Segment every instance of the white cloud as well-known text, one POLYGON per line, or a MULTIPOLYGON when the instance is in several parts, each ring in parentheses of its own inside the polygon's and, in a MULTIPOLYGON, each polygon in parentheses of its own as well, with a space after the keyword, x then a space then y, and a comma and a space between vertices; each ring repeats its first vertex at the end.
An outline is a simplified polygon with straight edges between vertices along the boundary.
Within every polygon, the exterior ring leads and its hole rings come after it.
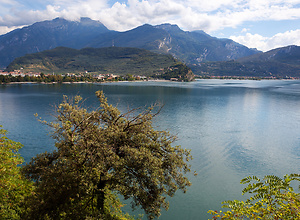
POLYGON ((111 8, 106 9, 100 12, 98 16, 99 20, 105 24, 108 28, 121 31, 127 30, 145 23, 153 24, 154 25, 168 22, 171 23, 178 21, 182 14, 186 9, 183 5, 175 2, 171 0, 151 1, 128 0, 127 4, 124 3, 122 4, 118 2, 114 4, 111 8))
MULTIPOLYGON (((20 25, 31 24, 31 21, 39 21, 43 19, 50 19, 59 16, 74 20, 82 16, 85 16, 100 20, 111 29, 122 30, 132 28, 144 23, 148 23, 153 24, 170 22, 179 24, 184 30, 192 30, 201 29, 209 33, 218 30, 228 27, 235 27, 246 21, 292 19, 300 18, 300 9, 297 5, 300 0, 223 0, 207 1, 185 0, 128 0, 123 3, 116 2, 111 8, 108 4, 108 0, 61 0, 47 1, 48 5, 44 10, 31 10, 26 12, 23 10, 18 10, 10 4, 11 9, 9 14, 3 15, 1 25, 20 25), (24 14, 26 14, 26 19, 24 20, 24 14)), ((9 4, 9 0, 1 0, 0 7, 9 4)), ((20 5, 22 0, 19 0, 20 5)))
POLYGON ((44 11, 32 10, 25 10, 21 11, 13 10, 13 13, 4 15, 3 17, 0 17, 0 27, 5 27, 20 26, 29 25, 35 22, 50 19, 52 19, 61 15, 59 11, 59 7, 58 6, 54 6, 48 5, 44 11))
POLYGON ((73 20, 77 20, 81 17, 86 17, 95 18, 95 16, 103 10, 109 7, 106 0, 75 0, 77 1, 71 0, 56 0, 54 5, 58 5, 62 9, 60 12, 60 17, 63 17, 67 19, 73 20))
MULTIPOLYGON (((10 30, 11 27, 31 24, 38 21, 47 20, 58 17, 62 17, 72 20, 77 20, 81 17, 88 17, 100 21, 111 30, 124 31, 138 26, 147 23, 154 25, 164 23, 178 24, 183 30, 203 30, 208 33, 226 28, 234 28, 242 25, 246 22, 257 21, 283 20, 300 19, 300 0, 219 0, 211 1, 189 0, 134 0, 116 1, 112 6, 107 3, 112 1, 110 0, 11 0, 0 0, 0 34, 10 30), (31 4, 32 8, 36 3, 41 7, 27 9, 31 4), (42 4, 45 4, 42 8, 42 4)), ((241 41, 253 41, 258 48, 269 48, 272 42, 257 34, 248 34, 249 30, 244 29, 241 36, 234 36, 232 37, 241 41)), ((274 39, 279 39, 279 36, 274 36, 274 39)))
POLYGON ((241 32, 244 33, 249 31, 249 29, 245 28, 243 28, 241 32))
MULTIPOLYGON (((80 17, 85 16, 92 17, 88 16, 96 13, 108 7, 106 0, 87 0, 89 1, 79 0, 76 1, 72 0, 62 0, 50 1, 51 4, 44 5, 44 10, 39 10, 34 8, 30 9, 26 8, 28 1, 23 2, 19 1, 14 5, 10 5, 6 4, 1 0, 0 5, 0 9, 2 9, 0 13, 0 27, 7 27, 25 25, 29 25, 35 22, 40 21, 61 17, 72 20, 78 20, 80 17)), ((30 1, 33 6, 34 2, 30 1)), ((50 3, 46 0, 45 3, 50 3)), ((35 0, 36 2, 41 0, 35 0)))
POLYGON ((10 27, 5 27, 7 26, 1 27, 0 25, 0 35, 2 35, 14 30, 18 28, 22 28, 24 26, 17 26, 19 27, 14 26, 10 27))
POLYGON ((231 39, 239 43, 251 48, 256 48, 260 50, 264 51, 268 50, 266 48, 266 41, 269 39, 266 37, 264 37, 258 34, 254 34, 246 33, 245 35, 235 36, 230 36, 230 40, 231 39))
POLYGON ((218 30, 228 27, 236 27, 246 21, 272 20, 289 19, 293 19, 300 18, 300 8, 294 7, 293 4, 300 3, 300 1, 289 1, 286 3, 283 1, 277 1, 273 2, 264 0, 247 0, 249 1, 240 0, 199 1, 189 0, 186 1, 176 0, 146 1, 128 0, 127 4, 116 3, 112 8, 105 9, 105 13, 100 13, 99 19, 104 20, 112 29, 113 24, 119 26, 115 29, 120 30, 119 27, 130 27, 137 26, 144 23, 149 23, 154 24, 158 22, 166 23, 167 22, 177 24, 186 30, 195 30, 200 29, 209 33, 218 30))
POLYGON ((300 46, 300 29, 296 29, 298 30, 293 30, 282 33, 279 33, 269 38, 256 34, 246 33, 245 35, 235 36, 230 36, 230 40, 231 39, 241 44, 245 45, 249 47, 256 48, 263 51, 267 51, 272 49, 289 45, 296 45, 300 46))

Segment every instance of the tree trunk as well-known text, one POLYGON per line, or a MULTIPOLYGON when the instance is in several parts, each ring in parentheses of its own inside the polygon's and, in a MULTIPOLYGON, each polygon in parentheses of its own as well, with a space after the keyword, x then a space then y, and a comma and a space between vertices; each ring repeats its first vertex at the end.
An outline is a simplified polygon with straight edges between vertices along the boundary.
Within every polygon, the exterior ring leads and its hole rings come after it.
POLYGON ((106 181, 101 180, 101 177, 100 180, 97 185, 97 193, 96 191, 97 197, 97 209, 101 212, 99 213, 104 214, 104 206, 105 196, 104 189, 106 185, 106 181))

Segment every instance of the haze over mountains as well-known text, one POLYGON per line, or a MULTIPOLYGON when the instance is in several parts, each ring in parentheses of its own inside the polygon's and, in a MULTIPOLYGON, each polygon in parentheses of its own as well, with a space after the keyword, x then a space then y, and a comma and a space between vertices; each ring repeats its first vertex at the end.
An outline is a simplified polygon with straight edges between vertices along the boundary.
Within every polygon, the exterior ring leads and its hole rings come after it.
POLYGON ((229 39, 220 39, 211 36, 202 31, 194 31, 190 32, 181 30, 177 25, 165 24, 154 26, 147 24, 138 27, 124 32, 113 31, 106 28, 102 23, 87 18, 83 18, 79 21, 69 21, 61 18, 57 18, 53 20, 40 22, 21 29, 17 29, 4 35, 0 35, 0 68, 6 68, 15 58, 28 54, 56 48, 60 46, 78 49, 89 47, 95 48, 112 47, 129 47, 145 49, 158 53, 168 53, 190 66, 195 74, 217 75, 258 76, 271 76, 275 75, 282 76, 287 75, 300 77, 300 68, 299 47, 295 46, 275 49, 264 53, 237 43, 229 39))

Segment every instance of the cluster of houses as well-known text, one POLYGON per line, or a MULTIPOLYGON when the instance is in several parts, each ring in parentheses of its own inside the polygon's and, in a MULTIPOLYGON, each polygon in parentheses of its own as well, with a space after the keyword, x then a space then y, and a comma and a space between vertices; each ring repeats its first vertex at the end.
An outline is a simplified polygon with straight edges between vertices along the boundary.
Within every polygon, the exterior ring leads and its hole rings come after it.
MULTIPOLYGON (((6 76, 10 75, 14 77, 18 77, 19 76, 23 77, 27 76, 40 77, 41 75, 41 73, 27 72, 26 73, 22 72, 22 68, 19 70, 15 70, 12 72, 6 72, 2 70, 0 70, 0 75, 6 75, 6 76)), ((99 79, 112 79, 120 77, 118 76, 120 75, 108 74, 98 74, 100 75, 95 75, 92 77, 99 79)), ((89 74, 86 72, 84 73, 77 73, 79 74, 72 73, 62 74, 62 76, 76 77, 80 77, 89 74)), ((54 73, 52 74, 44 74, 45 76, 54 75, 54 73)))
POLYGON ((99 80, 106 80, 104 79, 108 80, 112 80, 121 77, 119 75, 109 74, 98 74, 100 75, 96 75, 95 79, 96 78, 99 80))
MULTIPOLYGON (((83 72, 85 73, 71 73, 61 74, 61 76, 74 77, 91 76, 96 79, 105 81, 126 79, 129 77, 127 76, 122 76, 114 74, 90 74, 87 72, 83 72)), ((41 73, 29 72, 24 73, 21 68, 20 70, 16 70, 11 72, 6 72, 2 70, 0 70, 0 75, 18 77, 23 77, 27 76, 34 77, 39 77, 42 75, 46 76, 55 75, 54 73, 52 74, 45 74, 41 73)), ((132 79, 137 80, 145 80, 148 78, 145 76, 131 76, 132 79)))
POLYGON ((40 75, 40 73, 32 73, 34 72, 24 73, 22 72, 22 68, 21 70, 16 70, 12 72, 6 72, 2 70, 0 70, 0 75, 4 75, 7 76, 12 75, 10 76, 16 77, 20 76, 23 77, 28 76, 39 77, 40 75))

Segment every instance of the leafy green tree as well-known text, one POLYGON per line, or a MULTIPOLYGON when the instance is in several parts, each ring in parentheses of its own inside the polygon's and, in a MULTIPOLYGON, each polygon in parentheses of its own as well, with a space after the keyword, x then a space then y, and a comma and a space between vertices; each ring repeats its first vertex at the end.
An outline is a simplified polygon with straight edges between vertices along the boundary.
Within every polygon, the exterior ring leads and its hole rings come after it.
POLYGON ((29 76, 27 75, 25 75, 23 79, 23 81, 27 82, 31 81, 29 76))
POLYGON ((28 181, 21 175, 19 165, 23 163, 23 159, 17 152, 22 146, 20 143, 12 141, 6 137, 7 131, 1 128, 2 127, 0 124, 0 219, 20 219, 20 216, 24 209, 23 204, 24 199, 32 190, 32 184, 28 181))
POLYGON ((194 75, 191 69, 184 64, 180 62, 169 67, 165 68, 162 74, 157 74, 152 77, 157 78, 162 78, 168 80, 172 79, 173 78, 183 82, 184 81, 186 82, 195 80, 194 79, 194 75))
POLYGON ((57 150, 51 153, 44 153, 39 155, 23 168, 23 171, 29 179, 36 182, 36 193, 28 200, 32 209, 28 216, 39 219, 47 216, 51 219, 59 219, 63 216, 68 219, 105 218, 110 214, 105 208, 108 196, 107 191, 123 195, 125 199, 132 198, 132 207, 140 206, 150 219, 160 215, 161 208, 168 208, 167 196, 173 196, 178 189, 186 191, 187 186, 192 185, 184 175, 191 170, 187 162, 191 158, 189 150, 183 149, 179 146, 170 146, 176 138, 165 131, 155 131, 152 126, 152 120, 155 115, 152 107, 143 111, 136 109, 123 114, 115 107, 108 104, 102 92, 98 90, 96 94, 101 104, 97 110, 89 111, 82 107, 81 97, 77 96, 72 100, 66 98, 58 107, 55 121, 51 123, 44 122, 54 129, 53 137, 55 138, 57 150))
POLYGON ((6 76, 2 75, 0 75, 0 83, 4 83, 6 80, 6 76))
POLYGON ((127 74, 126 77, 127 80, 130 81, 134 81, 135 79, 133 75, 131 74, 127 74))
POLYGON ((241 180, 241 184, 249 184, 243 191, 243 194, 249 193, 254 195, 244 202, 236 200, 223 202, 223 207, 231 210, 223 213, 220 211, 214 211, 210 210, 209 212, 214 215, 212 219, 273 219, 300 219, 300 197, 299 193, 296 193, 291 185, 291 181, 300 181, 300 174, 292 174, 288 175, 285 175, 283 179, 272 175, 265 176, 262 180, 255 176, 250 176, 241 180))

